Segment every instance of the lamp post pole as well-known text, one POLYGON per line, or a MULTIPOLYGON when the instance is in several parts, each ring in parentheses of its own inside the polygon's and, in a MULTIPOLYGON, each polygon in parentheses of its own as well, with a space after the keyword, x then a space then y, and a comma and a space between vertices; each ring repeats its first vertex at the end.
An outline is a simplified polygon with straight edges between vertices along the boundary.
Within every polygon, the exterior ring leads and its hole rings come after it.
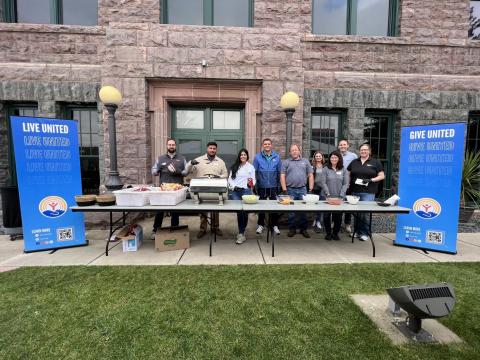
POLYGON ((295 109, 287 109, 283 110, 285 111, 287 119, 286 136, 286 147, 285 154, 287 158, 288 156, 292 142, 292 123, 293 115, 295 111, 295 109))
POLYGON ((114 104, 105 104, 105 108, 107 109, 108 115, 109 144, 110 152, 110 169, 108 178, 106 181, 105 186, 110 190, 115 190, 122 189, 123 185, 120 179, 119 174, 117 167, 117 159, 116 136, 115 112, 118 106, 114 104))

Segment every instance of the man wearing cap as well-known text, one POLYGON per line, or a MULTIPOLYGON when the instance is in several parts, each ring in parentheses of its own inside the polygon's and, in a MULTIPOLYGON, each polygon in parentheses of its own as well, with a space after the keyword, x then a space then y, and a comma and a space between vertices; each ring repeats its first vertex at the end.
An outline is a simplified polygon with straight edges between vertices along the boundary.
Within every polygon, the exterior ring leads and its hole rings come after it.
MULTIPOLYGON (((222 178, 228 178, 228 172, 224 161, 216 155, 217 151, 217 142, 209 142, 207 145, 207 153, 196 158, 187 163, 187 173, 192 173, 194 177, 206 177, 210 175, 218 176, 222 178)), ((200 230, 196 237, 200 239, 206 234, 208 226, 206 214, 200 213, 200 230)), ((219 228, 219 221, 218 214, 212 213, 212 227, 218 237, 224 235, 219 228)))
MULTIPOLYGON (((306 185, 308 181, 308 192, 311 193, 313 189, 314 183, 313 170, 310 162, 306 159, 301 157, 301 151, 299 145, 293 143, 290 148, 290 158, 289 158, 282 162, 280 181, 282 189, 282 194, 288 194, 295 200, 303 200, 303 196, 307 193, 306 185)), ((306 214, 302 212, 300 215, 300 222, 299 226, 301 234, 306 238, 311 238, 307 230, 307 221, 306 214)), ((288 220, 289 228, 288 237, 292 237, 296 234, 295 213, 291 212, 288 216, 288 220)))

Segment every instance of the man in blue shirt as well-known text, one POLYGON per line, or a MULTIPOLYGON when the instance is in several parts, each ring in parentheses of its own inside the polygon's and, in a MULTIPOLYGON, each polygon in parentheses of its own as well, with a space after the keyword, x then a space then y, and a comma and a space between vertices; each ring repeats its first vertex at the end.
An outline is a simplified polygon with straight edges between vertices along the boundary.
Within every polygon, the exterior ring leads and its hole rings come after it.
MULTIPOLYGON (((253 163, 256 172, 257 192, 261 200, 269 199, 272 200, 276 200, 279 182, 281 166, 281 162, 279 154, 272 150, 272 140, 266 137, 262 142, 262 151, 256 154, 253 163)), ((261 234, 265 227, 265 213, 259 213, 256 233, 261 234)), ((275 233, 279 236, 280 232, 277 225, 278 223, 278 214, 272 213, 270 216, 270 226, 272 226, 275 233)))

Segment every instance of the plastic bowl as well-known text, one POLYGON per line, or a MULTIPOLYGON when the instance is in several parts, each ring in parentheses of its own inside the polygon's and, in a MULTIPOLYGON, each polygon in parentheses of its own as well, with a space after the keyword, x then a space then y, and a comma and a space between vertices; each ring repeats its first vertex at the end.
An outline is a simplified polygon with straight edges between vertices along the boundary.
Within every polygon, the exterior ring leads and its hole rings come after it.
POLYGON ((348 203, 354 205, 355 205, 359 202, 360 198, 360 197, 352 195, 347 195, 346 198, 348 203))
POLYGON ((303 195, 303 200, 307 203, 311 204, 315 203, 319 201, 319 195, 313 194, 305 194, 307 195, 303 195))
POLYGON ((344 201, 340 198, 336 197, 328 197, 326 200, 328 204, 333 205, 341 205, 343 202, 344 201))
POLYGON ((243 202, 247 204, 254 204, 258 202, 259 198, 259 196, 255 195, 243 195, 242 198, 243 202))

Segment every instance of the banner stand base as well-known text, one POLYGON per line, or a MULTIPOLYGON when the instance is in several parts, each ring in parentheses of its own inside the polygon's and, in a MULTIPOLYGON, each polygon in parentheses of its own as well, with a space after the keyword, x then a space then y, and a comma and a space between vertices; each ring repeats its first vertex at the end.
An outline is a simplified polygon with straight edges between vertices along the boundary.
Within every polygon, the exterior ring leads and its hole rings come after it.
POLYGON ((434 249, 426 248, 411 246, 403 244, 398 244, 394 242, 393 241, 393 245, 396 246, 409 248, 414 249, 418 249, 418 250, 435 252, 447 254, 453 255, 457 255, 457 252, 451 252, 438 250, 434 249))
POLYGON ((64 249, 79 247, 87 246, 89 245, 89 241, 87 239, 85 244, 80 244, 63 247, 53 248, 45 249, 33 250, 27 251, 25 250, 22 252, 27 253, 32 253, 46 251, 52 251, 51 254, 53 254, 55 251, 64 249), (51 250, 55 250, 53 251, 51 250))

